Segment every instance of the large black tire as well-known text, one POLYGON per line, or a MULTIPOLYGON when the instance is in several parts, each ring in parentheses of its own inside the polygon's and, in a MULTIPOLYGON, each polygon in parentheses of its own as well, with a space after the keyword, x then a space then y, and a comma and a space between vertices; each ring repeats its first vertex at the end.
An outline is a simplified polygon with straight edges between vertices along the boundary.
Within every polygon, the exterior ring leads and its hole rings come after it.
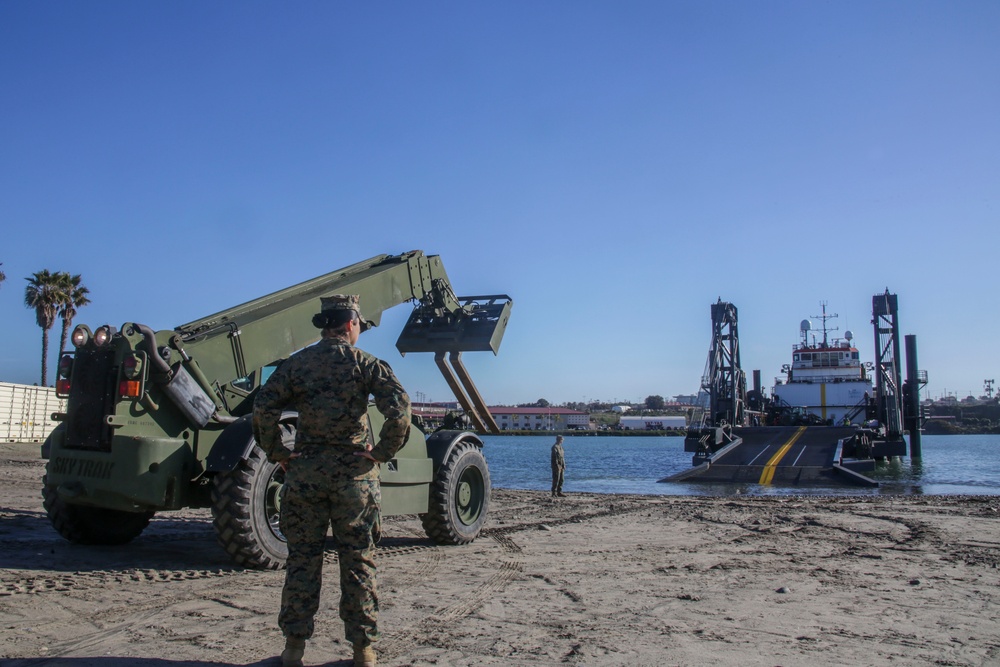
POLYGON ((215 477, 212 490, 212 512, 218 541, 236 564, 246 567, 273 570, 283 567, 287 558, 287 546, 279 526, 281 491, 284 481, 284 471, 277 464, 269 462, 261 449, 255 444, 246 458, 231 471, 220 473, 215 477))
POLYGON ((444 464, 439 468, 431 485, 429 511, 420 517, 427 536, 439 544, 457 545, 472 542, 479 535, 487 515, 491 492, 490 477, 485 458, 477 444, 465 439, 455 445, 444 464))
POLYGON ((154 515, 154 512, 129 512, 118 510, 70 504, 60 498, 55 486, 47 483, 47 478, 43 476, 43 505, 53 526, 61 536, 72 543, 84 545, 122 545, 130 542, 142 533, 154 515))

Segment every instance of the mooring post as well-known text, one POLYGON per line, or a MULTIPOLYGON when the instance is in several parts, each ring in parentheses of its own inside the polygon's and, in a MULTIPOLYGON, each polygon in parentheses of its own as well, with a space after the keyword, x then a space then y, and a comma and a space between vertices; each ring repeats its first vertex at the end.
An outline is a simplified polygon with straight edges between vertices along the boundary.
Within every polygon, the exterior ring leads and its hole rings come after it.
POLYGON ((905 425, 909 433, 910 455, 911 459, 921 459, 920 407, 919 386, 920 388, 919 373, 917 363, 916 335, 904 335, 906 360, 906 382, 904 394, 906 399, 905 414, 905 425))

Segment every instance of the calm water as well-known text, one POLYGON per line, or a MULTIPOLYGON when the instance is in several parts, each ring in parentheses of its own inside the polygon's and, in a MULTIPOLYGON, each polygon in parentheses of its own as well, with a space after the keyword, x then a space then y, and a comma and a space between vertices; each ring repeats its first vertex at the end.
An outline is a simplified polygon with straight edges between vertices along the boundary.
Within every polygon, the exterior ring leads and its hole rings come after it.
MULTIPOLYGON (((922 439, 923 458, 918 462, 907 458, 880 467, 868 475, 882 483, 877 489, 850 487, 825 488, 803 487, 780 488, 750 484, 738 485, 715 485, 684 483, 657 483, 661 479, 691 467, 691 454, 683 451, 683 437, 618 437, 606 436, 566 437, 564 444, 567 468, 564 490, 571 492, 654 494, 659 495, 728 495, 737 493, 765 495, 838 494, 909 494, 1000 495, 1000 435, 940 436, 924 435, 922 439)), ((555 437, 547 436, 486 436, 484 449, 494 487, 512 489, 550 490, 550 449, 555 437)))

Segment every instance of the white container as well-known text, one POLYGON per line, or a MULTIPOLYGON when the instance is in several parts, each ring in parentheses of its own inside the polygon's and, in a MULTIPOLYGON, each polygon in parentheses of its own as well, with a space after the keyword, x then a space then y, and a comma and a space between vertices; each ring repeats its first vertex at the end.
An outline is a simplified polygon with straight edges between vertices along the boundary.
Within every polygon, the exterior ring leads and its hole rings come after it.
POLYGON ((66 412, 66 401, 57 397, 53 388, 0 382, 0 442, 29 443, 42 443, 59 423, 52 420, 52 412, 66 412))

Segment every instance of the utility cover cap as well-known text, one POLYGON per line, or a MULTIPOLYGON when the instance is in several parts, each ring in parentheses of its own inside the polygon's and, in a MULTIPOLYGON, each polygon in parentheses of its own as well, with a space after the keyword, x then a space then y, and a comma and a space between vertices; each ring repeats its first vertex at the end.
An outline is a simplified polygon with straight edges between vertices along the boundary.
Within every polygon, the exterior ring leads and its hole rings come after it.
POLYGON ((366 331, 372 327, 373 323, 362 316, 360 309, 360 299, 359 295, 348 295, 336 294, 321 298, 321 311, 349 310, 357 313, 362 327, 362 331, 366 331))

